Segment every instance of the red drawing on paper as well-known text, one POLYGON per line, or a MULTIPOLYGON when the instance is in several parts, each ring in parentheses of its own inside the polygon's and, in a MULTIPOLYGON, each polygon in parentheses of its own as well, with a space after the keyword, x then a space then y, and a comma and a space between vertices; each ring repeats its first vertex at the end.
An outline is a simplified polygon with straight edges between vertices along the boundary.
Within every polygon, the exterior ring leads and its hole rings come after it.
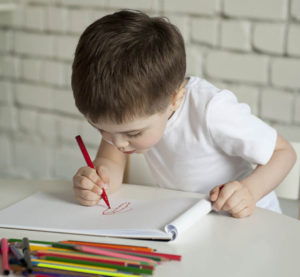
POLYGON ((124 202, 122 203, 116 207, 115 208, 111 208, 111 209, 107 208, 101 213, 104 215, 114 215, 114 214, 127 212, 133 209, 130 207, 131 203, 129 202, 124 202))

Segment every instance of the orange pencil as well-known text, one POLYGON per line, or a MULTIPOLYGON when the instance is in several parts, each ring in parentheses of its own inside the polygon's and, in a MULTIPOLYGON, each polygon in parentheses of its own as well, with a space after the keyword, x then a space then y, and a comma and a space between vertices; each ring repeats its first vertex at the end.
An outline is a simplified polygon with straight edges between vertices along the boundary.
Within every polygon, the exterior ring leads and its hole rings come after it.
POLYGON ((155 251, 151 248, 142 246, 123 245, 116 244, 100 243, 91 242, 77 241, 76 241, 69 240, 65 241, 60 241, 60 243, 70 244, 83 245, 88 246, 105 248, 112 249, 121 249, 138 250, 147 252, 151 252, 155 251))

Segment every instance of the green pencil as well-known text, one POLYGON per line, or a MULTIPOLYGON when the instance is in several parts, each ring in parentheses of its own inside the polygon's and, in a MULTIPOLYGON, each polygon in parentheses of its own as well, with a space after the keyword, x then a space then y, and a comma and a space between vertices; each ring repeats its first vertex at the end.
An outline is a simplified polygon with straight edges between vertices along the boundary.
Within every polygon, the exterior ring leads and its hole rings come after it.
MULTIPOLYGON (((54 242, 44 241, 39 241, 33 240, 29 240, 29 243, 44 244, 48 245, 52 245, 53 243, 54 242)), ((9 239, 8 240, 9 243, 18 242, 22 242, 22 239, 11 238, 9 239)))
POLYGON ((128 267, 119 265, 104 263, 89 261, 77 259, 66 258, 49 256, 45 256, 44 258, 43 256, 43 260, 47 260, 54 261, 69 263, 87 265, 103 267, 106 267, 120 270, 121 271, 130 272, 135 273, 148 274, 152 275, 153 271, 150 269, 146 269, 135 267, 128 267))

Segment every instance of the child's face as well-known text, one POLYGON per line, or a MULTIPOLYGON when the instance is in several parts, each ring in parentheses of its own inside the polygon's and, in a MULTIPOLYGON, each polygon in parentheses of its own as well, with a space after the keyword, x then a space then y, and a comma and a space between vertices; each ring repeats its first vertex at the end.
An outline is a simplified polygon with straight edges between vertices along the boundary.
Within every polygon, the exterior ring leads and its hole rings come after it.
POLYGON ((156 144, 157 144, 163 135, 168 119, 171 115, 173 111, 170 105, 165 111, 161 113, 157 113, 148 117, 139 117, 126 123, 118 124, 110 122, 104 122, 102 121, 97 124, 91 124, 99 130, 102 136, 106 141, 110 142, 114 145, 121 151, 126 154, 138 153, 142 153, 147 151, 156 144))

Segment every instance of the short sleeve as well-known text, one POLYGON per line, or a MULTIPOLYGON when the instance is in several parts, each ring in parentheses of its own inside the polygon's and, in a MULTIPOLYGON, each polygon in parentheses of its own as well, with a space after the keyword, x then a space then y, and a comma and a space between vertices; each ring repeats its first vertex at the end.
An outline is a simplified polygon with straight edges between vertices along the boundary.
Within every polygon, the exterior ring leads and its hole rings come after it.
POLYGON ((238 156, 254 164, 266 164, 272 156, 276 144, 277 134, 276 130, 257 117, 252 114, 249 105, 242 103, 238 103, 236 96, 231 92, 227 90, 223 90, 216 94, 210 101, 207 106, 206 115, 206 120, 207 128, 213 142, 217 147, 230 156, 238 156))

